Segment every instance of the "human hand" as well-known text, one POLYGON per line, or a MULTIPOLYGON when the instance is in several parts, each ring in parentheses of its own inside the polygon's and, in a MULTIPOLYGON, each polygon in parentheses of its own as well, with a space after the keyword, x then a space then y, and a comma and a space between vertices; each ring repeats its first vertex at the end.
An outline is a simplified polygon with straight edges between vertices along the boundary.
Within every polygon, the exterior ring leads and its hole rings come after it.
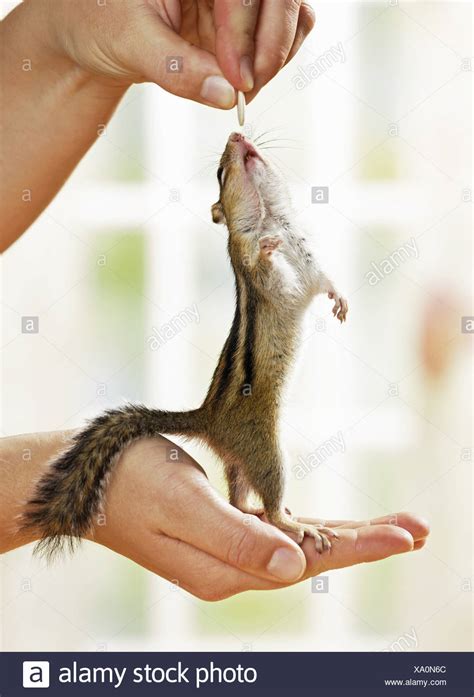
MULTIPOLYGON (((415 515, 404 513, 368 521, 325 521, 326 525, 337 528, 339 535, 331 550, 318 555, 313 539, 305 539, 301 547, 278 529, 252 515, 243 514, 224 500, 209 483, 203 471, 191 457, 163 438, 141 439, 125 450, 117 463, 109 483, 105 507, 105 525, 97 525, 91 538, 121 554, 205 600, 216 601, 247 590, 281 588, 328 570, 381 559, 422 547, 429 532, 427 525, 415 515)), ((300 519, 304 522, 316 522, 309 519, 300 519)))
POLYGON ((67 58, 88 73, 116 84, 130 85, 135 82, 153 81, 173 94, 221 108, 231 108, 235 102, 235 88, 249 93, 248 101, 293 57, 314 25, 314 12, 307 3, 296 0, 126 0, 36 0, 27 5, 36 18, 32 24, 55 55, 67 58))

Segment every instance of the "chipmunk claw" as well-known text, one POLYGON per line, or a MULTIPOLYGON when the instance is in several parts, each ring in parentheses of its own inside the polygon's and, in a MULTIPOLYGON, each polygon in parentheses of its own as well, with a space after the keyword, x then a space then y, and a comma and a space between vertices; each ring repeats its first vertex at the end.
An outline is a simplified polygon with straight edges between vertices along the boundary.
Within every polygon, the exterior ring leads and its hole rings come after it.
POLYGON ((321 554, 332 549, 332 544, 331 539, 338 539, 338 534, 331 528, 325 526, 312 523, 305 523, 295 519, 286 512, 282 513, 278 513, 268 516, 268 522, 274 525, 283 531, 291 534, 291 537, 299 544, 303 543, 305 535, 313 538, 317 552, 321 554))
POLYGON ((330 538, 339 539, 339 535, 332 529, 324 526, 312 525, 306 527, 311 529, 305 530, 306 534, 314 538, 317 552, 321 554, 332 549, 332 543, 330 538))
POLYGON ((343 297, 338 295, 334 292, 329 292, 328 295, 329 299, 334 299, 335 303, 332 310, 333 315, 342 322, 346 321, 346 317, 348 312, 348 305, 347 300, 343 297))
POLYGON ((304 534, 305 534, 314 539, 317 552, 321 554, 332 549, 332 544, 331 539, 339 539, 339 535, 333 530, 324 526, 314 525, 304 525, 304 534))

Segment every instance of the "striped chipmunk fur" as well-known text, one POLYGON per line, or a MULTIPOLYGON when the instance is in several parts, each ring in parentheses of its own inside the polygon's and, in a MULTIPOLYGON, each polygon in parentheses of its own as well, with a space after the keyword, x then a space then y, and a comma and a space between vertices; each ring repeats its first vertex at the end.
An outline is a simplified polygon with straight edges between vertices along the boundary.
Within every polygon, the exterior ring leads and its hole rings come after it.
POLYGON ((236 306, 233 322, 202 407, 188 412, 168 412, 137 405, 129 405, 105 412, 76 434, 71 447, 57 458, 38 482, 34 496, 27 504, 20 525, 38 530, 41 537, 36 549, 51 557, 68 543, 71 548, 92 529, 93 523, 103 504, 108 477, 120 453, 135 439, 163 434, 197 437, 214 450, 223 461, 231 504, 246 512, 257 513, 248 504, 250 493, 256 494, 269 521, 284 531, 294 533, 300 543, 305 534, 313 537, 319 553, 329 548, 335 533, 328 528, 305 524, 294 520, 284 507, 284 456, 278 439, 278 423, 283 389, 295 356, 304 312, 315 295, 325 293, 334 301, 333 314, 342 322, 346 320, 347 303, 318 265, 302 234, 293 225, 291 203, 282 176, 244 135, 233 133, 229 138, 218 169, 220 198, 212 207, 213 222, 226 224, 229 232, 228 249, 235 276, 236 306))

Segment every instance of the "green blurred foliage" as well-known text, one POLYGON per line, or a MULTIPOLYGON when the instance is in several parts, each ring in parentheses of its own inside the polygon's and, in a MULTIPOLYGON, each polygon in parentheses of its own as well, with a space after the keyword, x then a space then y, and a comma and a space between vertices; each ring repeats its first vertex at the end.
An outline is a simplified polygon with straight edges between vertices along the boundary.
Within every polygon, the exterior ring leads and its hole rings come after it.
MULTIPOLYGON (((396 149, 390 142, 388 142, 368 154, 362 161, 358 170, 362 179, 371 180, 390 180, 399 178, 401 174, 396 149)), ((368 142, 367 151, 371 148, 368 142)))
POLYGON ((309 619, 306 609, 305 599, 310 599, 308 582, 281 590, 268 592, 253 591, 234 596, 217 604, 199 603, 199 611, 196 618, 199 632, 209 634, 235 633, 242 637, 249 636, 250 644, 253 637, 258 638, 260 631, 266 634, 279 633, 279 620, 284 618, 284 636, 301 633, 309 627, 309 619))
POLYGON ((104 231, 97 235, 95 239, 96 254, 98 259, 105 255, 103 266, 99 260, 97 266, 98 271, 96 275, 95 280, 98 292, 107 292, 112 288, 116 291, 116 284, 112 282, 114 275, 122 281, 121 286, 124 295, 131 301, 136 302, 127 290, 128 285, 132 287, 139 293, 143 293, 146 285, 145 272, 145 240, 143 232, 139 230, 122 230, 118 231, 104 231), (110 273, 101 273, 101 268, 106 268, 110 273))
POLYGON ((108 395, 115 400, 121 396, 132 401, 141 401, 145 399, 146 382, 145 377, 145 328, 147 299, 144 292, 148 284, 146 276, 146 258, 147 248, 145 234, 140 230, 101 231, 94 237, 95 255, 95 265, 93 282, 91 283, 90 318, 93 329, 91 342, 93 347, 91 358, 95 365, 97 374, 106 376, 113 374, 112 392, 108 395), (112 367, 116 367, 115 374, 112 367))
POLYGON ((109 581, 98 586, 93 611, 103 637, 112 642, 122 640, 128 636, 142 636, 147 633, 150 624, 149 620, 150 616, 148 594, 147 572, 137 564, 132 564, 120 557, 109 557, 112 569, 109 569, 109 581), (120 620, 117 624, 117 618, 128 618, 124 621, 120 620))

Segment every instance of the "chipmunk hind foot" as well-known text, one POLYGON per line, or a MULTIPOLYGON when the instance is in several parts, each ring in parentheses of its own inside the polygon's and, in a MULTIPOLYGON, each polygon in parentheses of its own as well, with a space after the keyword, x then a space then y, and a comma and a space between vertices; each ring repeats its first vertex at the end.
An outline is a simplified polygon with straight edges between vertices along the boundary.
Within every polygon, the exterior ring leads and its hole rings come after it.
POLYGON ((331 550, 332 546, 331 540, 338 539, 338 534, 333 529, 320 525, 305 523, 295 520, 286 513, 279 513, 275 514, 267 514, 269 522, 285 532, 292 533, 296 538, 297 543, 300 544, 303 542, 305 535, 312 537, 315 541, 316 550, 320 553, 331 550))

